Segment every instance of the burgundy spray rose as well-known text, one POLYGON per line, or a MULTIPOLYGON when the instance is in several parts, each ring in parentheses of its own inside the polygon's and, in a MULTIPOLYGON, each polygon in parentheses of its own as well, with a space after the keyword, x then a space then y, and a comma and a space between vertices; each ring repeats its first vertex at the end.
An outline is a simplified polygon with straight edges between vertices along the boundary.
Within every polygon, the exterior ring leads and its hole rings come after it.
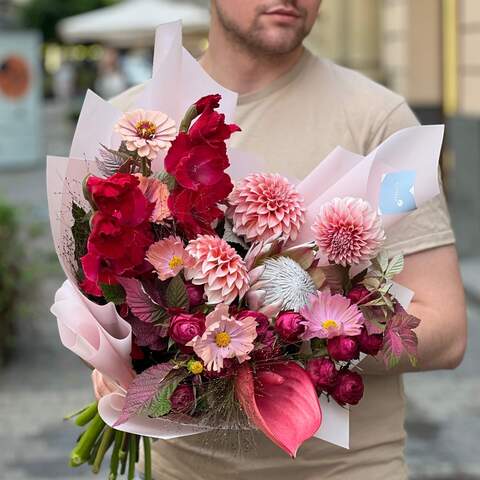
POLYGON ((181 345, 185 345, 196 336, 201 336, 205 330, 205 316, 199 313, 195 314, 183 313, 173 316, 170 322, 169 335, 175 342, 181 345))
POLYGON ((350 299, 352 303, 359 304, 360 301, 372 293, 362 285, 355 285, 350 291, 347 295, 348 296, 346 297, 350 299))
POLYGON ((195 399, 194 394, 193 387, 189 385, 179 385, 175 390, 170 398, 171 406, 172 404, 172 411, 176 413, 188 413, 193 409, 195 399))
POLYGON ((275 324, 275 329, 277 333, 281 339, 287 342, 293 342, 298 341, 301 334, 305 331, 305 327, 303 323, 305 320, 303 316, 298 313, 294 312, 282 312, 277 318, 275 324))
POLYGON ((189 306, 192 308, 196 307, 202 304, 203 302, 204 290, 203 286, 195 285, 190 282, 186 282, 185 285, 187 292, 189 302, 189 306))
POLYGON ((268 329, 269 325, 269 321, 267 316, 262 313, 256 311, 250 310, 243 310, 235 315, 236 319, 241 321, 245 318, 249 317, 253 317, 257 321, 257 325, 256 329, 258 337, 263 337, 266 333, 268 329))
POLYGON ((341 405, 347 404, 351 405, 355 405, 360 401, 363 396, 364 390, 364 386, 362 378, 358 373, 345 370, 338 373, 338 380, 335 386, 331 392, 332 397, 341 405))
POLYGON ((359 346, 356 339, 353 337, 341 336, 331 338, 327 342, 327 349, 329 354, 334 360, 341 361, 348 361, 359 358, 359 346))
POLYGON ((369 335, 364 327, 357 339, 359 345, 360 351, 368 355, 376 356, 382 348, 383 344, 383 334, 375 334, 369 335))
POLYGON ((309 361, 306 366, 306 370, 317 390, 322 390, 328 392, 330 392, 336 384, 338 376, 338 373, 334 362, 328 358, 324 357, 319 358, 315 358, 309 361))

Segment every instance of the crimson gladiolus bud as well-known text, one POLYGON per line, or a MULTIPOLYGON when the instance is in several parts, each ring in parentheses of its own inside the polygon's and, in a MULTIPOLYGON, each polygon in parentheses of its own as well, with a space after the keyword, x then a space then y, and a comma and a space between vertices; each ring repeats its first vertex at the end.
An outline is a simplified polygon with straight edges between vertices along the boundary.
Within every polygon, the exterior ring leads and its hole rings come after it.
POLYGON ((327 342, 327 349, 329 354, 334 360, 341 361, 348 361, 359 358, 359 345, 354 337, 339 336, 329 339, 327 342))

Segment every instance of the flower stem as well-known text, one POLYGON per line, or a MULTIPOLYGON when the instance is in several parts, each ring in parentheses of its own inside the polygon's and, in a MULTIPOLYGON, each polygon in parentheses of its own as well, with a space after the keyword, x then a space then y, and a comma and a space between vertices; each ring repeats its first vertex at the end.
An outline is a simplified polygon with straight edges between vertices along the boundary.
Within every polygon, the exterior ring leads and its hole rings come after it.
POLYGON ((92 449, 95 443, 105 426, 105 424, 98 413, 97 413, 83 434, 75 447, 70 454, 70 464, 72 467, 76 467, 88 461, 92 449))
POLYGON ((144 480, 152 480, 152 473, 151 452, 151 445, 150 438, 148 437, 143 437, 144 457, 144 480))
POLYGON ((115 431, 115 435, 114 446, 111 458, 110 465, 110 469, 109 480, 116 480, 118 474, 119 460, 119 456, 120 450, 123 444, 124 439, 126 435, 125 432, 115 431))
POLYGON ((100 471, 101 466, 106 453, 112 444, 114 439, 115 432, 113 428, 107 426, 103 433, 102 437, 93 465, 92 472, 96 474, 100 471))
POLYGON ((135 468, 137 453, 137 436, 135 435, 131 435, 129 441, 129 453, 128 476, 128 480, 134 480, 135 472, 135 468))
POLYGON ((89 405, 76 417, 75 422, 76 425, 81 427, 84 426, 90 422, 95 416, 98 412, 98 402, 94 402, 89 405))
POLYGON ((185 114, 180 124, 179 131, 179 132, 187 133, 192 122, 198 115, 197 109, 195 104, 191 105, 185 114))
POLYGON ((129 448, 129 440, 130 434, 125 434, 123 441, 123 443, 119 453, 119 457, 121 464, 121 475, 125 474, 129 448))

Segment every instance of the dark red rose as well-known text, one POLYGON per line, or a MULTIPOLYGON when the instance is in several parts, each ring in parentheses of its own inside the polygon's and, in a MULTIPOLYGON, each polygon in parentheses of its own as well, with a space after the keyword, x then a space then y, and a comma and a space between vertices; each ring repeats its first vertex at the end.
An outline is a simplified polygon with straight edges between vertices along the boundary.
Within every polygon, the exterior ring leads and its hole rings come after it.
POLYGON ((203 97, 196 102, 195 105, 198 114, 200 114, 205 110, 213 110, 219 107, 219 103, 222 98, 220 94, 214 94, 208 95, 203 97))
POLYGON ((347 295, 347 296, 351 301, 353 303, 359 304, 359 302, 370 294, 370 291, 367 289, 362 285, 355 285, 350 291, 347 295))
POLYGON ((269 321, 267 316, 262 313, 256 311, 248 310, 243 310, 239 312, 235 315, 237 320, 242 320, 248 317, 252 317, 256 320, 257 324, 256 331, 258 337, 263 337, 267 331, 269 326, 269 321))
POLYGON ((193 387, 190 385, 183 385, 178 386, 175 390, 170 398, 170 400, 172 407, 172 411, 176 413, 189 413, 192 409, 194 405, 195 399, 193 387))
POLYGON ((347 404, 356 406, 363 396, 364 390, 364 386, 362 378, 358 373, 345 370, 340 372, 339 371, 337 383, 331 392, 332 397, 341 405, 347 404))
POLYGON ((224 200, 232 190, 233 186, 229 177, 225 175, 218 185, 206 190, 194 191, 177 188, 172 192, 168 199, 168 206, 174 217, 183 229, 189 238, 194 238, 199 234, 214 234, 212 223, 216 220, 223 218, 223 212, 217 207, 218 203, 224 200))
POLYGON ((364 327, 357 339, 359 345, 360 351, 368 355, 376 356, 381 349, 382 349, 383 345, 383 334, 375 334, 369 335, 364 327))
POLYGON ((294 312, 282 312, 277 318, 275 322, 275 329, 280 338, 286 342, 293 342, 298 341, 301 334, 305 331, 305 326, 301 323, 305 320, 303 316, 298 313, 294 312))
POLYGON ((142 360, 145 358, 145 354, 135 341, 133 338, 132 344, 132 348, 130 354, 132 360, 142 360))
POLYGON ((201 336, 205 330, 205 316, 202 314, 190 314, 184 313, 173 316, 170 322, 169 335, 173 341, 181 345, 184 345, 197 336, 201 336))
POLYGON ((204 303, 204 290, 203 286, 195 285, 190 282, 186 282, 185 285, 189 301, 189 306, 192 308, 196 307, 204 303))
POLYGON ((278 345, 278 340, 273 330, 269 329, 263 336, 259 341, 260 342, 252 353, 252 359, 259 361, 268 360, 277 357, 281 354, 280 348, 278 345))
POLYGON ((188 134, 191 140, 195 144, 206 144, 213 147, 219 148, 224 152, 226 152, 225 145, 225 141, 230 138, 231 134, 241 129, 235 124, 226 124, 224 115, 212 110, 205 110, 190 128, 188 134))
POLYGON ((334 360, 341 361, 348 361, 359 358, 359 345, 354 337, 339 336, 329 339, 327 342, 327 349, 329 354, 334 360))
POLYGON ((317 390, 322 391, 330 392, 336 384, 338 376, 338 373, 334 362, 328 358, 324 357, 316 358, 309 360, 306 366, 306 370, 317 390))
POLYGON ((133 227, 145 222, 149 219, 155 204, 148 201, 142 192, 138 187, 140 181, 134 175, 117 173, 106 179, 93 176, 88 177, 86 184, 87 189, 95 208, 104 214, 111 216, 117 219, 121 224, 133 227))

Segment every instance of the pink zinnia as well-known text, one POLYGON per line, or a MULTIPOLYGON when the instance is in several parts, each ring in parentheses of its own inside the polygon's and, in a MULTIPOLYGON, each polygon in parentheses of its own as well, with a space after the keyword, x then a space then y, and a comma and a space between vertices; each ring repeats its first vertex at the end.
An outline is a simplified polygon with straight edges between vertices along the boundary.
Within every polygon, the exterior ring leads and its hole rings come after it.
POLYGON ((257 335, 256 329, 257 323, 253 317, 246 317, 239 320, 229 316, 229 307, 225 304, 221 304, 216 306, 215 310, 206 317, 206 329, 202 336, 197 336, 188 343, 187 346, 192 346, 195 352, 203 361, 207 370, 211 370, 219 372, 223 367, 224 359, 229 359, 236 358, 240 364, 250 358, 248 354, 253 350, 253 343, 257 335))
POLYGON ((230 208, 228 214, 233 219, 233 230, 238 235, 244 236, 247 241, 265 241, 272 238, 295 239, 304 220, 305 210, 303 198, 285 178, 277 174, 271 174, 255 173, 238 182, 229 197, 230 208))
POLYGON ((320 292, 320 291, 310 297, 309 303, 300 309, 300 313, 306 320, 304 324, 306 328, 305 332, 302 336, 303 339, 308 340, 315 338, 331 338, 339 336, 354 336, 360 334, 363 323, 363 316, 356 304, 352 304, 348 298, 338 294, 332 295, 327 292, 320 292))
POLYGON ((158 241, 150 246, 146 254, 146 260, 153 265, 159 277, 162 281, 175 276, 184 268, 193 265, 193 261, 192 260, 185 250, 182 240, 177 237, 172 236, 158 241))
POLYGON ((168 207, 168 203, 169 191, 167 185, 154 177, 146 177, 140 174, 136 174, 136 176, 139 180, 139 187, 142 192, 149 202, 153 203, 155 205, 149 220, 154 223, 160 223, 164 220, 169 217, 171 213, 168 207))
POLYGON ((136 151, 140 157, 146 157, 151 160, 155 159, 160 150, 169 148, 176 135, 175 122, 164 113, 157 111, 148 111, 140 109, 130 112, 126 112, 115 126, 115 131, 121 135, 129 151, 136 151))
POLYGON ((385 237, 380 218, 366 201, 359 198, 346 197, 344 198, 336 198, 323 205, 313 224, 312 229, 316 243, 320 250, 330 261, 344 266, 357 264, 371 259, 377 254, 383 242, 385 237))
POLYGON ((194 285, 203 285, 210 305, 220 303, 231 304, 237 297, 241 298, 249 288, 249 278, 246 266, 242 258, 237 254, 236 250, 222 239, 211 235, 199 235, 196 239, 189 242, 186 251, 194 260, 193 266, 186 269, 185 276, 187 280, 191 280, 194 285))

